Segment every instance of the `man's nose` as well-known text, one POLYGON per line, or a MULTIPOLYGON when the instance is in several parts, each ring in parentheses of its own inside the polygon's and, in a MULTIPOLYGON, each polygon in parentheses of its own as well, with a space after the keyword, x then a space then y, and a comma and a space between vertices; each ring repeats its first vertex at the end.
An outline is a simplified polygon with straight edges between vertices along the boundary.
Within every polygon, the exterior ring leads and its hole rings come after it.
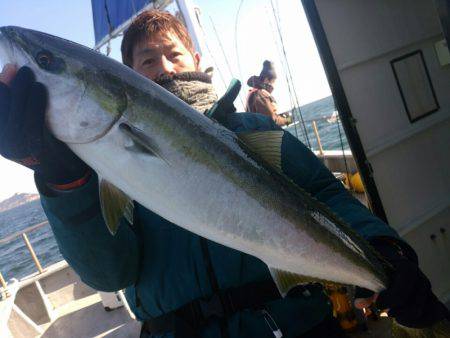
POLYGON ((160 74, 158 75, 174 75, 175 73, 174 64, 164 56, 163 55, 161 59, 160 74))

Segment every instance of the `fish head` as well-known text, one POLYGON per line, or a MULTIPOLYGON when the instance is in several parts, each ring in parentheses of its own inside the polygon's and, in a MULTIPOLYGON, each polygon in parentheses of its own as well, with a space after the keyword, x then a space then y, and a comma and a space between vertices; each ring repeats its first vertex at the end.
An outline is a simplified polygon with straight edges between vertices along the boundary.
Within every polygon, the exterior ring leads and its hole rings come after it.
POLYGON ((118 62, 104 56, 93 50, 70 41, 44 33, 19 27, 8 26, 0 28, 0 62, 4 64, 9 63, 15 63, 18 67, 27 66, 32 69, 37 80, 46 86, 48 93, 48 105, 46 115, 46 123, 57 139, 69 144, 82 144, 92 142, 105 135, 127 108, 127 97, 119 74, 114 75, 111 69, 117 69, 118 62))

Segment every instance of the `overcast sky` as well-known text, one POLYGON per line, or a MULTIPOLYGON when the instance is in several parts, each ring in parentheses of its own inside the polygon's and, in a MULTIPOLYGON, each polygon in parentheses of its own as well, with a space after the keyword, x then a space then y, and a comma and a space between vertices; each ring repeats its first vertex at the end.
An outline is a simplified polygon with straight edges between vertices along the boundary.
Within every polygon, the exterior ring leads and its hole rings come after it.
MULTIPOLYGON (((200 8, 202 24, 208 46, 214 56, 212 59, 207 50, 203 51, 205 55, 203 65, 216 67, 214 82, 219 93, 223 93, 225 89, 223 82, 228 83, 233 76, 243 81, 242 102, 248 89, 245 84, 249 76, 260 74, 263 60, 268 59, 274 61, 278 76, 274 93, 281 112, 291 108, 291 99, 287 85, 283 55, 270 0, 243 0, 238 16, 237 11, 242 0, 213 1, 207 0, 192 1, 200 8), (225 52, 225 56, 220 47, 219 40, 225 52)), ((286 53, 300 104, 302 105, 330 95, 330 90, 300 0, 273 0, 284 42, 286 53)), ((67 1, 49 0, 23 0, 19 1, 0 1, 0 26, 13 25, 35 29, 71 40, 90 47, 94 47, 93 19, 90 0, 67 1)), ((17 192, 36 192, 31 171, 0 157, 0 201, 17 192)), ((112 44, 112 57, 120 60, 119 39, 112 44)), ((242 107, 239 99, 237 103, 238 109, 242 107)))

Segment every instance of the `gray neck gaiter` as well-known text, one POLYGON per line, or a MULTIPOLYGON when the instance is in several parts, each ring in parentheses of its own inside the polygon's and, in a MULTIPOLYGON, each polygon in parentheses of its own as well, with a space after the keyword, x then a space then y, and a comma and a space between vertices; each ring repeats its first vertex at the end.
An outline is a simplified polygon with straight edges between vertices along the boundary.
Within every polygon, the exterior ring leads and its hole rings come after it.
POLYGON ((155 82, 178 97, 185 102, 200 112, 205 113, 216 102, 218 98, 214 88, 211 82, 211 76, 202 72, 182 72, 184 73, 179 73, 172 76, 164 75, 155 80, 155 82))

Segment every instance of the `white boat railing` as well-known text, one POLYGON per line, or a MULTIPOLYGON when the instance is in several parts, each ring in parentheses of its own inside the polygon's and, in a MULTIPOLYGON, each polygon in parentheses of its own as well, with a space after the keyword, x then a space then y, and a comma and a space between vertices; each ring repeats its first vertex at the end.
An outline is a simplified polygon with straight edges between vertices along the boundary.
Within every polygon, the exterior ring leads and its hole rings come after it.
MULTIPOLYGON (((37 268, 39 274, 41 274, 46 270, 42 266, 28 238, 27 234, 49 224, 48 221, 46 221, 33 225, 15 233, 7 236, 1 239, 0 240, 0 245, 5 244, 14 240, 21 236, 37 268)), ((5 297, 6 298, 10 296, 10 292, 8 291, 8 287, 6 282, 0 270, 0 284, 2 288, 1 298, 5 297)))

